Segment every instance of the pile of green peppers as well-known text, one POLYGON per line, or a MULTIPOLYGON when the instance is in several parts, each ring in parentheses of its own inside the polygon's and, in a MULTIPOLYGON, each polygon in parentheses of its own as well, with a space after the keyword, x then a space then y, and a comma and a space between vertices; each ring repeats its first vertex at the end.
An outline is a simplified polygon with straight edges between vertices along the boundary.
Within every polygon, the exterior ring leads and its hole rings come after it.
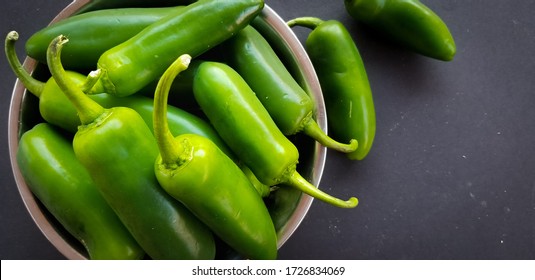
MULTIPOLYGON (((26 54, 48 68, 50 75, 46 82, 39 80, 25 70, 16 55, 14 47, 19 35, 13 30, 5 38, 6 57, 13 71, 29 92, 39 99, 39 111, 42 121, 21 134, 17 156, 18 165, 31 190, 60 224, 84 246, 90 259, 213 259, 229 248, 248 259, 277 259, 277 231, 264 200, 280 188, 292 188, 337 207, 354 208, 359 203, 355 197, 343 200, 322 192, 298 173, 299 151, 289 136, 302 132, 326 147, 347 154, 349 159, 363 160, 370 151, 375 135, 375 113, 372 95, 363 62, 350 35, 340 22, 309 17, 288 21, 289 26, 306 26, 313 29, 306 43, 307 50, 316 70, 323 90, 331 132, 328 136, 315 122, 313 101, 294 79, 267 40, 250 24, 265 6, 262 0, 137 1, 131 0, 92 1, 71 17, 46 27, 32 35, 25 44, 26 54), (182 108, 184 100, 193 100, 192 104, 182 108)), ((420 31, 414 49, 426 55, 450 61, 455 52, 453 41, 435 15, 425 10, 431 19, 422 16, 423 5, 417 1, 400 0, 362 1, 345 1, 348 12, 360 20, 388 31, 404 20, 411 32, 420 31)))

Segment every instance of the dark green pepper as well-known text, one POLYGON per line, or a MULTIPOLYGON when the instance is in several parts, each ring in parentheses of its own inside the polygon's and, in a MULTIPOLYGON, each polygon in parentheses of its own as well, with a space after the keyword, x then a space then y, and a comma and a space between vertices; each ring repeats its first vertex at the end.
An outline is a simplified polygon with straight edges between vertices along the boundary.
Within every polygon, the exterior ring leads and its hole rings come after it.
POLYGON ((186 5, 195 2, 196 0, 138 0, 91 0, 77 11, 76 13, 79 14, 97 10, 108 9, 126 8, 135 7, 145 8, 156 7, 167 7, 179 5, 186 5))
POLYGON ((63 36, 59 36, 51 42, 47 57, 49 69, 58 85, 77 109, 81 124, 73 140, 74 151, 77 158, 86 168, 105 199, 114 210, 139 244, 149 256, 155 259, 212 259, 215 255, 215 244, 211 231, 188 210, 165 192, 158 183, 153 168, 158 152, 157 144, 148 126, 137 112, 127 107, 115 107, 106 109, 87 96, 66 77, 60 58, 62 45, 69 41, 63 36))
POLYGON ((346 153, 356 151, 358 144, 355 139, 345 139, 351 144, 343 144, 335 141, 324 133, 314 119, 314 102, 295 80, 265 38, 250 25, 222 45, 224 55, 229 63, 243 78, 256 94, 279 128, 286 135, 292 135, 302 131, 316 140, 324 146, 346 153))
POLYGON ((363 61, 355 43, 347 30, 341 22, 334 20, 324 21, 318 18, 305 17, 292 20, 288 22, 289 26, 301 25, 313 29, 306 41, 306 50, 316 71, 321 86, 326 108, 329 131, 333 138, 342 141, 357 140, 359 144, 357 150, 346 155, 351 159, 362 160, 369 152, 372 146, 376 129, 376 118, 372 92, 363 61))
POLYGON ((143 251, 101 195, 84 166, 76 158, 72 146, 71 138, 52 125, 45 123, 40 123, 23 134, 19 141, 16 157, 19 169, 31 191, 68 232, 81 242, 88 252, 90 259, 141 259, 144 255, 143 251))
POLYGON ((166 116, 167 99, 173 79, 188 66, 191 59, 190 55, 182 55, 171 65, 163 75, 158 84, 154 98, 154 132, 160 151, 160 156, 156 159, 154 167, 156 176, 163 189, 189 209, 215 233, 220 239, 247 258, 254 259, 276 259, 277 253, 277 237, 275 229, 267 208, 253 186, 239 167, 222 151, 211 141, 207 138, 192 134, 184 134, 174 137, 168 126, 166 116))
POLYGON ((418 0, 346 0, 344 1, 347 12, 354 18, 385 34, 396 42, 411 50, 426 56, 444 61, 448 61, 452 60, 456 52, 456 46, 453 38, 447 26, 441 18, 433 11, 418 0))
POLYGON ((160 77, 167 68, 180 54, 189 53, 193 58, 201 54, 227 39, 247 25, 256 15, 260 13, 264 5, 264 0, 239 0, 234 1, 200 0, 181 9, 150 25, 133 37, 102 54, 98 61, 98 68, 103 71, 101 79, 106 92, 119 96, 125 96, 133 94, 160 77))
POLYGON ((346 201, 335 198, 323 192, 307 181, 295 170, 299 157, 299 152, 293 143, 283 135, 253 91, 238 73, 230 67, 224 64, 216 62, 204 62, 199 66, 193 84, 194 95, 201 108, 222 138, 244 164, 248 166, 261 182, 271 186, 281 184, 296 188, 318 199, 336 206, 346 208, 352 208, 358 204, 358 200, 353 197, 346 201))
POLYGON ((40 30, 32 35, 26 43, 25 48, 27 55, 46 65, 46 51, 51 40, 60 35, 66 36, 71 40, 71 44, 67 45, 62 52, 62 62, 65 68, 79 70, 94 69, 100 56, 109 49, 116 46, 132 37, 151 24, 163 18, 173 12, 183 9, 183 7, 173 7, 169 8, 132 8, 101 10, 73 16, 52 24, 40 30))

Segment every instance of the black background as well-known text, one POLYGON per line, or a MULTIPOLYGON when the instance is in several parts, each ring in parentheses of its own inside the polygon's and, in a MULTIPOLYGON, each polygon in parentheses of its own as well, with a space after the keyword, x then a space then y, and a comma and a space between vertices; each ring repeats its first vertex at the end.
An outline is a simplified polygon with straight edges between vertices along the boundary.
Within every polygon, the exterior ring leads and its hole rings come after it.
MULTIPOLYGON (((351 32, 363 57, 374 94, 377 118, 377 131, 373 149, 364 161, 350 161, 340 154, 329 152, 320 188, 341 198, 356 194, 361 204, 353 210, 340 209, 315 201, 300 227, 280 251, 279 259, 535 259, 535 114, 535 0, 429 0, 423 1, 444 19, 456 40, 457 54, 452 62, 442 62, 414 54, 389 44, 350 18, 346 12, 342 0, 265 0, 285 21, 302 15, 341 20, 351 32)), ((15 79, 4 57, 0 60, 1 136, 0 259, 64 259, 41 233, 26 210, 15 185, 8 156, 7 131, 9 104, 15 79)), ((2 35, 16 29, 21 35, 20 42, 24 42, 32 33, 44 27, 70 0, 43 1, 27 0, 23 1, 3 1, 0 22, 2 35)), ((296 32, 303 43, 308 31, 296 27, 296 32)), ((23 56, 23 43, 18 44, 19 57, 23 56)))

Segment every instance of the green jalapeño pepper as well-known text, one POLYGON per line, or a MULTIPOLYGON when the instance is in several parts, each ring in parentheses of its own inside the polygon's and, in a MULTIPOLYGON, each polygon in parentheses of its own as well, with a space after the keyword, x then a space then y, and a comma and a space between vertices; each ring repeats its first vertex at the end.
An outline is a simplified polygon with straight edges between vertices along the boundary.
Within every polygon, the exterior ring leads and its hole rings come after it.
POLYGON ((27 55, 42 63, 46 63, 46 51, 51 40, 60 35, 65 35, 71 40, 71 44, 67 45, 62 52, 62 63, 65 68, 79 70, 94 69, 100 56, 109 49, 116 46, 132 37, 151 24, 163 18, 173 12, 184 8, 182 7, 173 7, 169 8, 135 8, 113 9, 95 11, 70 17, 52 24, 40 30, 32 35, 26 43, 25 48, 27 55))
POLYGON ((69 233, 79 240, 86 249, 90 259, 141 259, 145 254, 101 195, 84 166, 76 158, 72 146, 71 138, 52 125, 45 123, 40 123, 23 134, 20 140, 16 156, 19 168, 31 191, 69 233))
MULTIPOLYGON (((44 83, 35 79, 25 70, 16 56, 14 48, 14 42, 18 39, 18 35, 15 31, 11 31, 6 37, 5 49, 7 58, 15 74, 27 89, 39 99, 40 107, 40 112, 44 120, 50 123, 60 127, 70 132, 75 133, 80 125, 80 119, 77 114, 77 110, 72 103, 62 91, 53 78, 44 83)), ((177 107, 169 106, 168 111, 168 115, 170 127, 174 134, 192 133, 207 137, 218 144, 223 149, 225 149, 225 144, 210 125, 200 118, 185 111, 177 107)), ((137 95, 121 98, 115 97, 105 93, 89 94, 88 96, 106 108, 121 106, 131 108, 137 111, 151 128, 152 126, 153 99, 137 95)), ((88 86, 83 85, 87 81, 86 76, 76 72, 71 71, 67 71, 66 76, 74 83, 79 85, 83 92, 88 86)))
MULTIPOLYGON (((208 138, 214 143, 227 155, 234 157, 232 152, 211 125, 204 120, 192 114, 177 107, 167 105, 167 118, 168 126, 173 135, 189 134, 193 134, 208 138)), ((153 122, 154 100, 143 96, 136 95, 125 97, 115 97, 105 93, 88 96, 106 108, 122 106, 134 109, 144 120, 147 125, 154 131, 153 122)), ((270 187, 260 183, 245 165, 239 165, 262 197, 266 197, 270 192, 270 187)))
POLYGON ((316 140, 324 146, 343 152, 354 152, 358 145, 355 139, 345 139, 351 144, 343 144, 335 141, 324 133, 313 118, 314 102, 295 80, 264 37, 250 25, 242 30, 235 36, 223 44, 224 49, 230 65, 240 74, 256 94, 279 128, 286 135, 292 135, 302 131, 316 140))
POLYGON ((320 82, 325 102, 329 131, 336 140, 347 141, 355 138, 359 144, 357 150, 346 155, 351 159, 362 160, 369 152, 372 146, 376 129, 376 117, 372 93, 364 64, 353 39, 341 22, 334 20, 324 21, 318 18, 305 17, 292 20, 288 22, 289 26, 301 25, 313 29, 306 41, 306 50, 312 62, 320 82))
POLYGON ((168 69, 159 80, 154 98, 154 132, 160 151, 160 155, 155 162, 155 174, 160 184, 169 194, 182 203, 189 209, 202 221, 223 241, 247 258, 254 259, 275 259, 277 255, 277 238, 275 229, 267 208, 261 198, 240 168, 209 139, 193 134, 185 134, 174 137, 168 127, 166 116, 167 98, 173 79, 189 65, 191 58, 188 54, 180 56, 168 69))
MULTIPOLYGON (((34 79, 23 67, 17 57, 14 46, 19 37, 17 31, 12 31, 7 34, 5 41, 5 51, 7 59, 14 73, 26 88, 30 92, 34 95, 39 98, 39 111, 44 120, 52 124, 74 133, 80 124, 80 120, 74 107, 58 86, 55 80, 51 78, 45 83, 34 79)), ((86 92, 97 91, 102 90, 97 86, 93 87, 96 80, 92 75, 87 78, 79 73, 71 71, 67 71, 66 76, 76 85, 86 92)))
POLYGON ((143 8, 158 7, 167 7, 179 5, 186 5, 194 2, 197 0, 149 0, 151 1, 143 0, 92 0, 79 9, 76 13, 79 14, 97 10, 108 9, 126 8, 135 7, 143 8))
POLYGON ((49 69, 58 85, 77 109, 81 124, 73 139, 73 146, 76 157, 86 168, 103 196, 139 244, 152 259, 212 259, 215 255, 215 242, 209 229, 188 210, 165 192, 159 185, 155 176, 153 166, 158 154, 158 147, 150 129, 136 111, 126 107, 115 107, 106 109, 87 96, 66 77, 60 58, 62 46, 69 40, 63 36, 59 36, 51 42, 47 57, 49 69))
MULTIPOLYGON (((14 48, 14 42, 18 39, 18 35, 15 31, 11 31, 6 37, 5 51, 9 62, 14 72, 19 79, 29 91, 39 98, 39 107, 40 113, 44 120, 73 133, 77 131, 80 124, 80 119, 74 106, 58 86, 55 79, 51 78, 45 83, 34 79, 23 67, 17 57, 14 48)), ((214 129, 203 119, 174 106, 168 106, 168 120, 171 131, 176 135, 187 133, 191 133, 206 137, 218 145, 226 154, 231 155, 232 153, 214 129)), ((135 94, 127 97, 116 97, 103 92, 98 94, 90 94, 89 97, 101 105, 107 108, 119 106, 128 107, 134 109, 145 121, 152 129, 153 103, 153 99, 135 94)), ((66 75, 73 83, 79 85, 82 90, 89 91, 88 89, 97 78, 90 75, 90 79, 79 73, 67 70, 66 75)), ((243 170, 262 196, 267 196, 270 192, 270 188, 258 182, 254 175, 250 173, 246 166, 241 165, 243 170)), ((89 92, 96 91, 102 90, 97 87, 93 87, 89 92)))
POLYGON ((441 18, 433 11, 418 0, 345 0, 345 6, 349 15, 386 35, 394 41, 413 51, 429 57, 445 61, 452 60, 456 52, 456 46, 453 38, 447 26, 441 18))
POLYGON ((160 77, 167 68, 180 55, 188 52, 193 58, 201 54, 227 39, 247 25, 256 15, 260 13, 264 5, 264 0, 239 0, 234 1, 210 0, 200 0, 178 11, 171 13, 166 17, 148 26, 136 35, 102 54, 98 61, 98 68, 102 70, 102 82, 106 92, 119 96, 125 96, 133 94, 160 77))
POLYGON ((330 204, 344 208, 353 208, 359 203, 355 196, 346 201, 335 198, 323 192, 307 181, 295 170, 299 157, 298 150, 290 140, 283 135, 253 91, 238 73, 230 67, 224 64, 216 62, 205 62, 200 65, 194 80, 193 89, 195 97, 201 108, 222 138, 241 160, 247 165, 260 181, 269 186, 282 184, 299 189, 305 193, 330 204))

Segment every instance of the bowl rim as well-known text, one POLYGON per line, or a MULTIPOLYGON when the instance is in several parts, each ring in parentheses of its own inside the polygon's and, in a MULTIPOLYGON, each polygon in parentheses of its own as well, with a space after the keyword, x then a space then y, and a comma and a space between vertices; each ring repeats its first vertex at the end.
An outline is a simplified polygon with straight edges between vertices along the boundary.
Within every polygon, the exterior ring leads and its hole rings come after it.
MULTIPOLYGON (((20 119, 24 98, 27 93, 26 89, 19 79, 16 79, 12 93, 8 119, 8 141, 9 155, 13 173, 17 188, 25 206, 34 222, 42 233, 56 249, 68 259, 77 260, 88 259, 85 255, 80 252, 68 242, 44 214, 36 198, 30 190, 20 171, 16 157, 21 127, 20 119)), ((324 101, 318 78, 310 60, 303 46, 295 34, 280 16, 266 4, 259 16, 273 28, 278 31, 292 58, 299 64, 302 77, 308 84, 308 92, 315 104, 316 121, 322 130, 327 134, 327 120, 324 101)), ((314 199, 306 194, 302 194, 295 209, 278 236, 278 248, 280 249, 300 225, 309 210, 314 199)), ((314 186, 319 187, 325 164, 327 149, 315 141, 313 163, 310 181, 314 186)), ((51 20, 50 24, 57 22, 74 14, 85 5, 91 2, 91 0, 73 0, 51 20)), ((24 68, 33 71, 39 64, 33 59, 27 56, 23 63, 24 68)))

